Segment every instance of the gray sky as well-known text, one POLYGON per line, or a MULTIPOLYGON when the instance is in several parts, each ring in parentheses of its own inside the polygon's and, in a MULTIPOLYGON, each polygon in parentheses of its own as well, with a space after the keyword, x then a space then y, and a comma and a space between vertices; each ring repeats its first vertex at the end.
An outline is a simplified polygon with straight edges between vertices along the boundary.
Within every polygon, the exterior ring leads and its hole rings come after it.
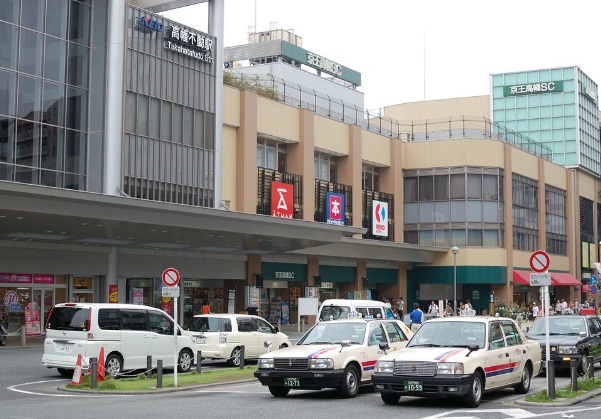
MULTIPOLYGON (((247 44, 249 26, 256 26, 258 31, 269 30, 271 22, 276 22, 276 28, 291 29, 302 38, 304 48, 360 72, 362 76, 362 86, 358 89, 365 94, 365 108, 372 110, 399 103, 489 94, 490 74, 495 73, 577 65, 599 85, 601 81, 601 25, 601 0, 496 0, 374 0, 370 1, 348 0, 225 0, 225 46, 247 44)), ((169 18, 203 31, 207 32, 207 3, 167 12, 169 18)))

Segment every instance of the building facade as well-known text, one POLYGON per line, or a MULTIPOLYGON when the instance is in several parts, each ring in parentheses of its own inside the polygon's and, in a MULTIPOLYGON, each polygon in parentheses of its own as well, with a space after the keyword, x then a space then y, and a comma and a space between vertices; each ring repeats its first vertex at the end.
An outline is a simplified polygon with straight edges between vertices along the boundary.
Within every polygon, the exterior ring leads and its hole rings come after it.
MULTIPOLYGON (((568 168, 553 159, 552 147, 490 120, 490 96, 398 105, 386 109, 387 118, 366 118, 358 107, 342 105, 340 113, 314 104, 318 95, 289 94, 274 84, 258 86, 222 85, 219 33, 206 34, 139 7, 156 7, 158 2, 95 2, 72 0, 11 1, 0 7, 0 237, 0 309, 13 332, 25 324, 30 335, 44 333, 43 319, 53 304, 68 301, 143 303, 171 310, 173 301, 162 298, 162 271, 173 266, 181 272, 180 321, 185 325, 206 298, 215 311, 237 312, 255 308, 271 322, 296 322, 298 298, 403 298, 407 304, 452 298, 469 299, 479 312, 490 311, 490 301, 505 305, 538 301, 538 289, 527 287, 523 279, 532 250, 545 249, 551 254, 555 298, 591 298, 582 288, 598 254, 600 179, 586 168, 568 168), (456 258, 450 251, 451 245, 460 247, 456 258)), ((303 74, 303 84, 330 82, 315 74, 303 74)))

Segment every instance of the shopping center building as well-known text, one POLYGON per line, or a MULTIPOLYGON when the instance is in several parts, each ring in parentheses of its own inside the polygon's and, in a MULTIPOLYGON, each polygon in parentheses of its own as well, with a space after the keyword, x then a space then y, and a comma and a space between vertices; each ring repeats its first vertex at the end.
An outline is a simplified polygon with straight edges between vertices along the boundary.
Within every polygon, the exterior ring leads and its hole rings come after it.
MULTIPOLYGON (((360 73, 284 40, 265 39, 267 56, 256 53, 262 48, 223 48, 223 0, 209 0, 209 34, 158 15, 167 8, 199 1, 146 1, 7 1, 0 10, 0 310, 13 329, 27 323, 28 310, 38 309, 46 315, 55 302, 78 301, 143 303, 171 310, 173 301, 161 297, 161 272, 172 266, 180 271, 183 294, 179 300, 184 325, 207 298, 214 312, 239 312, 255 306, 269 321, 296 321, 296 298, 403 297, 407 304, 443 299, 470 299, 476 310, 489 310, 491 298, 497 305, 538 301, 538 289, 528 287, 529 257, 538 248, 550 253, 554 298, 591 298, 583 290, 599 253, 599 170, 590 157, 600 150, 597 85, 575 70, 572 88, 565 80, 562 92, 588 92, 584 106, 593 116, 585 128, 594 138, 575 137, 590 146, 573 160, 555 160, 560 148, 542 137, 536 140, 501 118, 495 103, 498 87, 523 82, 492 77, 491 96, 403 104, 385 108, 386 117, 366 118, 361 110, 360 73), (235 62, 252 59, 262 89, 245 82, 249 71, 235 62), (278 76, 259 70, 276 62, 280 67, 278 76)), ((28 333, 43 333, 44 324, 29 324, 28 333)), ((540 92, 537 97, 555 103, 554 93, 540 92)), ((535 83, 559 81, 541 76, 535 83)), ((504 114, 510 114, 509 101, 504 99, 504 114)), ((566 131, 565 150, 572 139, 566 131)))

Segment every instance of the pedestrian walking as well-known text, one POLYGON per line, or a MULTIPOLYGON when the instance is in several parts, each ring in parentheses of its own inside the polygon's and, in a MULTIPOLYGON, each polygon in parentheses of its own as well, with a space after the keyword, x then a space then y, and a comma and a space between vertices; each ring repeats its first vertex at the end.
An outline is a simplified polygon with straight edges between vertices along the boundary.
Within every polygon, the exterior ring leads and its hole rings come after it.
POLYGON ((403 321, 404 319, 404 302, 402 297, 399 297, 397 301, 397 312, 400 320, 403 321))
POLYGON ((417 331, 421 325, 423 321, 423 313, 420 309, 418 303, 414 303, 413 306, 413 310, 410 314, 411 324, 410 322, 410 327, 413 332, 417 331))

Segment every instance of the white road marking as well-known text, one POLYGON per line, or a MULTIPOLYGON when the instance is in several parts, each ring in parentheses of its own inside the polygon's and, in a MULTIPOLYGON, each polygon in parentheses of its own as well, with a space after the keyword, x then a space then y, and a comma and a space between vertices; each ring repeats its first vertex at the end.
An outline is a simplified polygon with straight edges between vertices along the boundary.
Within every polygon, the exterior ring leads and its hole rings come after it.
MULTIPOLYGON (((17 387, 20 387, 45 383, 60 382, 64 382, 67 380, 47 380, 43 381, 30 382, 14 385, 7 387, 7 390, 21 393, 25 394, 34 395, 54 397, 81 397, 85 394, 77 393, 77 394, 70 393, 58 394, 44 393, 32 391, 23 390, 17 387)), ((114 396, 115 394, 100 395, 94 394, 86 394, 84 395, 88 397, 96 397, 94 398, 114 396)), ((123 395, 116 395, 117 396, 131 396, 125 394, 123 395)))

